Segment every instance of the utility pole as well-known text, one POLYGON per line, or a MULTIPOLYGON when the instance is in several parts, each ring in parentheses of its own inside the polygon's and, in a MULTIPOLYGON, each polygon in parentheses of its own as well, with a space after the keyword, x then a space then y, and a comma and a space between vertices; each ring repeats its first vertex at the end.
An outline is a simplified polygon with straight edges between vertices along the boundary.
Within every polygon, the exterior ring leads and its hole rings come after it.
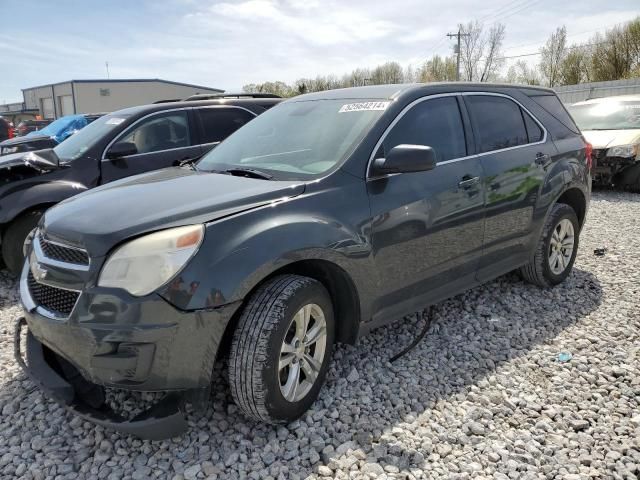
POLYGON ((445 35, 448 37, 457 37, 457 44, 454 48, 454 50, 457 55, 456 81, 460 81, 460 40, 462 36, 468 36, 471 34, 465 33, 467 34, 461 33, 460 26, 457 33, 449 33, 445 35))
POLYGON ((109 73, 109 64, 107 60, 105 63, 106 68, 107 78, 108 79, 110 78, 109 73))

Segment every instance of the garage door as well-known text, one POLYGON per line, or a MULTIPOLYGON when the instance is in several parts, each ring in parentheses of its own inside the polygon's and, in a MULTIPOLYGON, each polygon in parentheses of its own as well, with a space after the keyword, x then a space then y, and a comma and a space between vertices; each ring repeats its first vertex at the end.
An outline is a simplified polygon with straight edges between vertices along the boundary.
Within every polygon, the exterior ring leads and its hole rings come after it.
POLYGON ((70 115, 74 113, 73 103, 73 99, 71 95, 58 96, 60 111, 62 116, 70 115))
POLYGON ((54 118, 55 114, 53 100, 51 97, 46 97, 40 99, 42 115, 46 119, 50 119, 54 118))

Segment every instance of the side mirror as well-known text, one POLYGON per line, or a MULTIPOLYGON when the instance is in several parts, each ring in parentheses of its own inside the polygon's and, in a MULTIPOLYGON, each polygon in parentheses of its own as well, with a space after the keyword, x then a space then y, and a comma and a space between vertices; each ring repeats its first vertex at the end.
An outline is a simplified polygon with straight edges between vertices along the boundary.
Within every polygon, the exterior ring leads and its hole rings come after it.
POLYGON ((59 159, 52 149, 48 149, 35 152, 32 151, 25 154, 22 158, 24 164, 29 166, 41 172, 45 172, 55 170, 59 168, 59 159))
POLYGON ((371 172, 371 176, 375 177, 377 176, 395 173, 403 173, 427 171, 435 168, 436 164, 436 156, 435 152, 430 146, 402 144, 392 148, 385 158, 378 158, 373 161, 371 172))
POLYGON ((135 143, 131 142, 118 142, 111 146, 106 155, 106 158, 111 159, 116 159, 131 155, 138 153, 137 147, 135 143))

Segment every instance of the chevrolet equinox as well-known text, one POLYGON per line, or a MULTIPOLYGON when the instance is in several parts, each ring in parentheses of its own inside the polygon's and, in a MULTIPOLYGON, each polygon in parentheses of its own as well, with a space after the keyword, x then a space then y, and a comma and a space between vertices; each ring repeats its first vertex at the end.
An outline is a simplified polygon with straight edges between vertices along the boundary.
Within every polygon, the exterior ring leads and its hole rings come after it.
POLYGON ((273 423, 288 422, 303 415, 319 394, 336 342, 352 343, 372 329, 513 270, 540 287, 553 287, 571 274, 590 197, 590 147, 552 90, 522 86, 452 83, 447 84, 371 86, 302 95, 277 105, 237 131, 194 165, 166 169, 123 179, 71 198, 46 212, 34 235, 22 273, 20 291, 26 317, 17 320, 16 359, 37 384, 70 409, 96 423, 150 439, 170 437, 185 430, 184 404, 205 408, 216 358, 226 358, 231 393, 240 410, 252 419, 273 423), (106 405, 105 387, 168 393, 134 419, 106 405))

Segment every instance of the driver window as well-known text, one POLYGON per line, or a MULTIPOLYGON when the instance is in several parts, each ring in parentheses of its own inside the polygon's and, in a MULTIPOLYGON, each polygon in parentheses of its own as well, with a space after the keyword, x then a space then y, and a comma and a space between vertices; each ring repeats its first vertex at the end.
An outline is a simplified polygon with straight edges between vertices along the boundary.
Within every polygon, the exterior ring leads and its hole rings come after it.
POLYGON ((131 130, 124 135, 118 142, 130 142, 136 145, 138 154, 147 153, 178 148, 186 147, 190 145, 190 138, 187 114, 184 110, 179 112, 172 112, 167 114, 154 116, 138 124, 131 130))
POLYGON ((401 144, 410 144, 431 146, 436 154, 436 158, 439 162, 466 156, 466 146, 464 129, 458 103, 455 97, 443 97, 424 101, 417 104, 407 112, 392 129, 386 137, 382 146, 385 152, 379 152, 378 155, 388 152, 394 147, 401 144))

